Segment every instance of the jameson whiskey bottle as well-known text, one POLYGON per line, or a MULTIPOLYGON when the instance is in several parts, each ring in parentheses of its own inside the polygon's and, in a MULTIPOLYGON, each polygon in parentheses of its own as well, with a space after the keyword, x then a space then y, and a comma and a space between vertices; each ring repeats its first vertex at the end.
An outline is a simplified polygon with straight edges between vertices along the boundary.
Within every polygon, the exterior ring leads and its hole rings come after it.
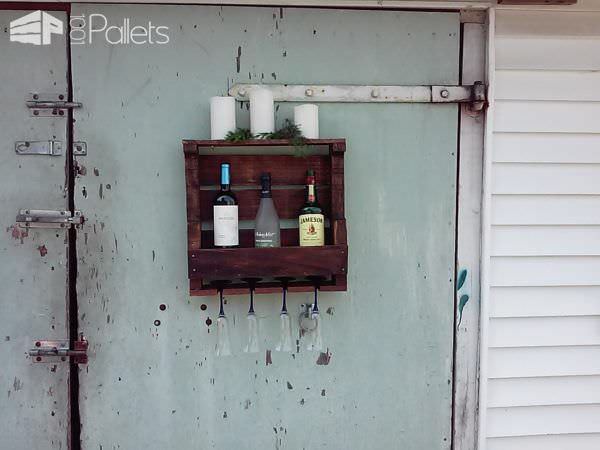
POLYGON ((269 173, 265 173, 261 175, 261 191, 259 209, 255 221, 255 247, 280 247, 280 229, 279 218, 276 211, 272 197, 271 188, 271 177, 269 173))
POLYGON ((224 162, 221 166, 221 190, 216 196, 213 202, 214 232, 214 243, 215 247, 234 247, 239 245, 238 220, 238 206, 236 198, 230 188, 230 165, 224 162))
POLYGON ((310 169, 307 171, 306 192, 306 197, 305 202, 300 211, 299 218, 299 242, 300 246, 324 246, 324 216, 322 210, 317 201, 316 192, 316 185, 314 171, 310 169))

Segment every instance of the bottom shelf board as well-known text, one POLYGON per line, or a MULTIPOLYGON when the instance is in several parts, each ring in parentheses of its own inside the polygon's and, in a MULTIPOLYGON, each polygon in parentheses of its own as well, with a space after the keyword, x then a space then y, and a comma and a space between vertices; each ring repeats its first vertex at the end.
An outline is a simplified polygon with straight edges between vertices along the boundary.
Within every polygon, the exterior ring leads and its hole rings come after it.
MULTIPOLYGON (((338 292, 347 290, 345 276, 336 277, 335 284, 323 284, 318 290, 325 292, 338 292)), ((192 281, 190 284, 190 296, 215 296, 218 294, 217 290, 209 286, 199 287, 192 281)), ((282 292, 282 287, 280 283, 262 283, 257 286, 255 290, 255 294, 269 294, 282 292)), ((224 295, 249 295, 249 290, 247 286, 237 284, 224 288, 224 295)), ((314 292, 314 285, 307 283, 299 283, 297 284, 289 284, 288 293, 314 292)), ((328 283, 332 283, 331 279, 328 283)))
POLYGON ((328 278, 337 275, 343 275, 347 274, 348 249, 346 245, 327 245, 315 247, 246 248, 204 249, 189 251, 188 256, 188 268, 190 280, 201 279, 205 282, 212 280, 236 280, 253 277, 262 278, 289 277, 303 278, 310 276, 320 276, 328 278))

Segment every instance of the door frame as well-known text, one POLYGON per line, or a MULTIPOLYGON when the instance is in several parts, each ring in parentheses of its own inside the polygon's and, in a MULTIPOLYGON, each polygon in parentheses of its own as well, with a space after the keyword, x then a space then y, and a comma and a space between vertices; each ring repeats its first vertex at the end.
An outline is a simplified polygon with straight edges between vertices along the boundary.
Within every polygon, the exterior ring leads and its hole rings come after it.
MULTIPOLYGON (((466 271, 465 281, 459 290, 455 290, 454 345, 452 383, 452 449, 457 450, 476 450, 479 420, 479 359, 481 282, 480 278, 481 254, 481 220, 484 143, 484 131, 489 113, 482 112, 477 117, 468 112, 465 106, 459 106, 458 153, 456 199, 457 203, 455 261, 455 285, 460 274, 466 271), (468 300, 461 305, 459 299, 468 294, 468 300)), ((141 3, 216 5, 231 6, 257 6, 388 10, 430 10, 461 13, 460 82, 467 85, 478 79, 489 85, 489 28, 492 23, 495 1, 391 0, 383 2, 379 0, 189 0, 164 0, 160 1, 130 0, 113 0, 112 3, 134 4, 141 3)), ((0 9, 37 9, 70 11, 71 3, 58 0, 39 2, 31 0, 23 0, 19 2, 0 2, 0 9)), ((79 0, 78 3, 107 3, 99 0, 79 0)))

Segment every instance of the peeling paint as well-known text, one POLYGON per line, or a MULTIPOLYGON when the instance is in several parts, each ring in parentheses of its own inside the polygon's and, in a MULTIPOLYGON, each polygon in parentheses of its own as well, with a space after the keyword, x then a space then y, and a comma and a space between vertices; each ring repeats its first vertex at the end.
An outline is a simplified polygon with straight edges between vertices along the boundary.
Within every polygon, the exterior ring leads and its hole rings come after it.
POLYGON ((24 238, 28 237, 28 230, 26 229, 22 229, 17 225, 16 224, 6 229, 8 233, 9 232, 10 232, 13 239, 15 240, 19 240, 22 245, 24 242, 24 238))
POLYGON ((45 257, 47 255, 48 251, 45 245, 41 245, 37 247, 37 249, 39 252, 41 257, 45 257))
POLYGON ((242 51, 241 46, 238 46, 237 55, 235 59, 236 63, 236 67, 237 73, 240 73, 241 63, 241 57, 242 51))
POLYGON ((329 352, 329 348, 325 353, 321 352, 316 362, 317 365, 328 365, 330 362, 332 354, 329 352))
POLYGON ((271 350, 266 350, 265 360, 266 362, 266 366, 272 364, 272 359, 271 350))

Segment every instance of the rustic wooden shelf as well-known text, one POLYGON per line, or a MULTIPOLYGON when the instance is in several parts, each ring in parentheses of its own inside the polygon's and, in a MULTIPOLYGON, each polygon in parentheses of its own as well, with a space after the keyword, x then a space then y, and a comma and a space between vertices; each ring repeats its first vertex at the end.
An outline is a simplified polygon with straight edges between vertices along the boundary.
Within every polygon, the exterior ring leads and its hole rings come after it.
POLYGON ((297 157, 291 155, 217 154, 216 148, 267 147, 292 147, 289 140, 254 140, 239 142, 207 140, 183 140, 185 161, 188 226, 188 271, 190 282, 190 295, 215 295, 216 290, 213 282, 227 280, 225 291, 229 294, 246 294, 249 286, 241 279, 248 278, 262 278, 255 289, 257 293, 281 292, 281 283, 274 278, 291 277, 288 289, 292 292, 312 291, 314 283, 307 277, 321 277, 320 290, 346 291, 348 252, 344 211, 344 154, 346 145, 344 139, 306 140, 307 146, 327 146, 329 154, 297 157), (239 200, 239 220, 254 220, 259 205, 260 175, 264 172, 271 173, 274 200, 280 219, 295 219, 304 200, 304 185, 307 168, 313 169, 317 178, 319 201, 329 222, 326 232, 326 245, 321 247, 298 247, 298 228, 281 229, 281 248, 254 248, 254 232, 250 229, 240 229, 240 247, 226 249, 214 248, 212 230, 202 228, 203 223, 212 222, 212 202, 220 183, 220 163, 230 163, 232 188, 239 200))

